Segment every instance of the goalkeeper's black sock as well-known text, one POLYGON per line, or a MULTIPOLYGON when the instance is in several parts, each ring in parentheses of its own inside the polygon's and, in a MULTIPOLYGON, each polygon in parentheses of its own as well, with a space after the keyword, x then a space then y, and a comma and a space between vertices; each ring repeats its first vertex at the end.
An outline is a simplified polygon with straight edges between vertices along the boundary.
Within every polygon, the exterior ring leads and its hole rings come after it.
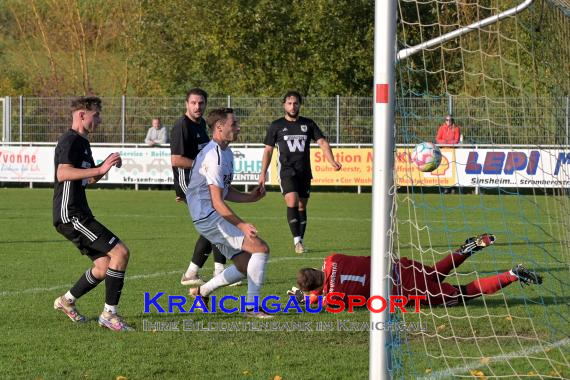
POLYGON ((79 298, 93 289, 102 281, 102 279, 98 279, 94 277, 91 269, 88 269, 78 280, 73 286, 70 290, 71 295, 77 299, 79 298))
POLYGON ((191 261, 195 264, 200 268, 202 268, 212 250, 212 245, 204 236, 200 236, 195 245, 193 256, 191 261))
POLYGON ((301 235, 301 227, 300 220, 299 211, 297 207, 288 207, 287 210, 287 218, 290 229, 292 234, 294 238, 296 237, 300 237, 301 235))
POLYGON ((307 224, 307 213, 306 209, 304 210, 299 210, 300 224, 301 231, 300 229, 300 231, 301 235, 300 235, 303 240, 307 224))

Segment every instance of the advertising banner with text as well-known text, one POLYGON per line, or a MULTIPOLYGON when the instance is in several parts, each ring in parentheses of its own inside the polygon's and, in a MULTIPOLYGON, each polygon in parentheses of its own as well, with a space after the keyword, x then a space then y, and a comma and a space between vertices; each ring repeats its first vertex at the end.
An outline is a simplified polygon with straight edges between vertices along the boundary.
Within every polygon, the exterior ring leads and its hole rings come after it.
POLYGON ((54 182, 54 147, 14 146, 8 146, 0 145, 0 182, 54 182))
POLYGON ((557 188, 570 188, 570 150, 542 149, 457 149, 456 153, 459 182, 462 186, 502 187, 557 188))
POLYGON ((441 148, 442 160, 438 168, 432 172, 421 172, 412 161, 411 156, 413 150, 413 146, 408 148, 397 148, 395 160, 395 174, 398 186, 452 186, 457 183, 456 160, 456 150, 451 148, 441 148))
MULTIPOLYGON (((438 169, 429 173, 421 173, 411 160, 411 148, 397 148, 395 159, 395 173, 398 186, 450 186, 517 187, 570 187, 570 150, 539 149, 442 148, 443 159, 438 169)), ((112 152, 120 152, 124 164, 120 168, 113 168, 100 182, 118 184, 169 184, 173 182, 169 148, 119 147, 91 147, 97 165, 112 152)), ((311 157, 314 186, 372 186, 372 148, 335 148, 334 153, 336 160, 342 163, 343 167, 339 172, 334 171, 319 148, 312 148, 311 157)), ((54 176, 53 158, 54 146, 0 146, 0 182, 53 182, 54 176)), ((260 174, 263 148, 244 148, 237 146, 232 148, 234 155, 234 184, 256 184, 260 174)), ((268 184, 278 185, 277 152, 275 152, 268 174, 268 184)))
MULTIPOLYGON (((113 168, 101 179, 99 183, 126 184, 173 184, 173 179, 169 148, 150 148, 92 147, 92 153, 96 165, 100 164, 110 153, 119 152, 123 160, 121 168, 113 168)), ((0 182, 54 182, 54 146, 47 146, 31 147, 27 146, 0 146, 0 182)), ((252 184, 257 183, 261 169, 263 148, 242 148, 236 147, 232 149, 234 153, 234 184, 252 184)))

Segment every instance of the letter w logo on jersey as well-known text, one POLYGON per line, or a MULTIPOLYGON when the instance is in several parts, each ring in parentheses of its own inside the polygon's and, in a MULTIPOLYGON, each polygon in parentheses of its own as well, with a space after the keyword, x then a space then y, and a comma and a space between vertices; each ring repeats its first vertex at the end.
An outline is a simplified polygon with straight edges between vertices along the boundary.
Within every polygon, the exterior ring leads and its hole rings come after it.
POLYGON ((300 152, 304 152, 305 148, 306 136, 302 135, 298 136, 287 136, 286 141, 290 152, 294 152, 298 151, 300 152))

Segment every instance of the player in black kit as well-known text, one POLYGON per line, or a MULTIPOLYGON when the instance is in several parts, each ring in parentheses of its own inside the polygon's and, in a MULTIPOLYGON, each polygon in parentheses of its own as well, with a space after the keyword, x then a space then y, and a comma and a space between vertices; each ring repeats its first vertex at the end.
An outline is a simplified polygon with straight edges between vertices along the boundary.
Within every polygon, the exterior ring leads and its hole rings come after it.
MULTIPOLYGON (((208 94, 200 88, 192 88, 187 92, 186 101, 186 112, 174 125, 171 131, 170 143, 171 151, 171 162, 173 170, 174 184, 177 202, 186 202, 185 193, 190 180, 190 173, 194 160, 199 152, 210 140, 203 115, 207 104, 208 94)), ((205 263, 209 255, 213 250, 215 263, 214 276, 223 271, 226 260, 219 250, 201 235, 195 245, 193 256, 188 268, 181 278, 181 285, 198 286, 205 283, 198 276, 198 271, 205 263)))
POLYGON ((307 205, 310 192, 312 175, 310 161, 310 146, 311 140, 316 141, 322 150, 326 159, 336 172, 343 166, 335 160, 330 146, 323 133, 313 120, 299 116, 302 99, 301 95, 296 91, 290 91, 283 97, 283 104, 285 116, 272 122, 268 130, 264 141, 265 147, 262 162, 262 167, 259 180, 259 185, 264 187, 266 179, 266 173, 271 161, 274 148, 277 144, 279 155, 279 177, 281 190, 287 206, 287 218, 293 238, 296 253, 304 253, 308 250, 304 247, 303 240, 307 223, 307 205))
POLYGON ((116 311, 124 282, 124 277, 129 258, 129 251, 126 245, 115 235, 95 219, 88 205, 85 192, 85 187, 100 180, 113 166, 120 167, 122 162, 119 153, 110 154, 98 167, 94 162, 89 142, 87 138, 101 122, 101 100, 96 97, 78 97, 71 102, 72 120, 72 128, 61 135, 56 146, 54 160, 55 170, 53 206, 53 223, 57 231, 74 244, 81 252, 93 261, 93 267, 87 270, 69 291, 54 301, 54 309, 63 311, 73 322, 85 322, 86 318, 79 313, 75 305, 76 300, 93 289, 105 279, 106 292, 104 309, 98 320, 100 325, 115 331, 128 331, 132 329, 116 311))

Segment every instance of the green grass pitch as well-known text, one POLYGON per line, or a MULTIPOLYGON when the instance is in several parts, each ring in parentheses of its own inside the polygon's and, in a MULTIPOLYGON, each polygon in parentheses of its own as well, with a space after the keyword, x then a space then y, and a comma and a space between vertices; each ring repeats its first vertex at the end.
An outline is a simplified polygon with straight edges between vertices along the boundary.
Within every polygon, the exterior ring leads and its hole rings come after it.
MULTIPOLYGON (((127 244, 132 254, 119 311, 138 330, 119 334, 100 328, 95 321, 105 301, 103 284, 80 300, 77 308, 91 320, 82 326, 74 324, 52 306, 54 298, 67 290, 91 262, 54 230, 51 221, 52 189, 0 189, 0 256, 2 260, 0 299, 2 306, 0 353, 0 378, 47 379, 114 379, 120 375, 130 379, 229 379, 275 379, 359 379, 368 378, 368 331, 259 331, 255 332, 199 331, 159 332, 143 331, 143 321, 164 322, 191 320, 195 322, 245 322, 241 315, 173 314, 143 313, 144 292, 187 295, 187 289, 178 283, 189 262, 197 236, 185 206, 174 202, 174 192, 88 189, 88 199, 95 216, 127 244)), ((568 258, 563 257, 562 227, 539 221, 531 214, 550 212, 553 221, 561 216, 541 199, 487 195, 447 196, 444 203, 440 195, 415 195, 414 207, 400 194, 398 233, 402 255, 430 263, 471 235, 488 231, 498 235, 497 245, 468 260, 459 270, 461 283, 473 279, 473 270, 485 275, 509 268, 520 261, 530 263, 546 277, 543 287, 522 289, 515 283, 496 296, 473 301, 468 307, 423 309, 421 316, 404 316, 405 320, 427 322, 427 331, 421 334, 401 334, 393 364, 397 377, 412 378, 433 374, 470 376, 471 370, 480 370, 486 375, 517 373, 528 376, 533 373, 570 375, 568 360, 570 348, 563 340, 568 334, 568 258), (499 356, 520 352, 521 347, 537 360, 503 359, 499 356), (561 342, 554 348, 535 350, 543 342, 561 342), (427 224, 430 231, 417 229, 414 223, 427 224), (430 246, 440 254, 425 251, 430 246), (476 336, 476 340, 454 338, 476 336)), ((337 193, 314 193, 309 203, 309 224, 305 241, 311 253, 295 255, 281 195, 273 192, 256 204, 231 204, 236 213, 257 227, 260 235, 272 247, 263 294, 282 296, 294 284, 295 272, 303 266, 319 267, 328 253, 339 252, 354 255, 370 255, 371 234, 371 194, 337 193)), ((280 314, 275 322, 310 322, 314 330, 316 322, 369 321, 368 311, 360 310, 352 314, 280 314)), ((217 291, 218 296, 246 294, 246 285, 217 291)), ((213 263, 210 258, 201 273, 204 278, 211 278, 213 263)))

